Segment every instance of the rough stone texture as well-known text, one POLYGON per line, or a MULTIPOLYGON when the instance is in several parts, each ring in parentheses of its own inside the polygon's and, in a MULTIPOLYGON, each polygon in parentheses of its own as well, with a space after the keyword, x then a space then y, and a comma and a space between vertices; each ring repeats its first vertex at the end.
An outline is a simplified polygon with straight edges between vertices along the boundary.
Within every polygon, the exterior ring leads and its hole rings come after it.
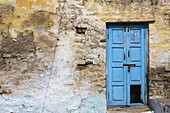
POLYGON ((169 100, 170 96, 169 94, 170 92, 170 74, 166 69, 165 71, 165 67, 156 67, 158 68, 154 68, 150 70, 149 83, 149 89, 150 97, 161 98, 168 98, 169 100))
MULTIPOLYGON (((151 21, 155 20, 155 22, 149 24, 149 58, 150 68, 154 70, 158 69, 155 67, 165 67, 165 70, 169 70, 169 38, 170 34, 169 29, 169 14, 170 3, 165 0, 134 0, 136 1, 127 0, 57 0, 0 0, 0 78, 1 76, 0 83, 0 111, 4 112, 12 112, 16 113, 25 112, 67 112, 98 113, 102 113, 106 112, 106 98, 105 94, 106 90, 106 45, 105 41, 106 33, 106 22, 141 21, 151 21), (76 31, 78 27, 87 28, 84 34, 78 34, 76 31)), ((169 72, 159 71, 160 72, 155 74, 150 73, 150 96, 159 96, 169 98, 167 95, 169 91, 169 72), (161 79, 160 83, 157 79, 161 79), (159 87, 162 87, 161 91, 159 87)))

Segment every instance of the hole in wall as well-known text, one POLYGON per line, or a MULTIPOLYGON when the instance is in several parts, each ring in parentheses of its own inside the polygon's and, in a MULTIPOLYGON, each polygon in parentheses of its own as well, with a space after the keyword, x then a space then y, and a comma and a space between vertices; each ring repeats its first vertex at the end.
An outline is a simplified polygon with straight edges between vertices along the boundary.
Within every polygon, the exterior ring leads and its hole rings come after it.
POLYGON ((141 85, 130 85, 130 103, 142 103, 142 98, 141 89, 141 85))
POLYGON ((87 29, 86 27, 75 27, 76 29, 76 33, 81 34, 85 34, 85 33, 87 29))

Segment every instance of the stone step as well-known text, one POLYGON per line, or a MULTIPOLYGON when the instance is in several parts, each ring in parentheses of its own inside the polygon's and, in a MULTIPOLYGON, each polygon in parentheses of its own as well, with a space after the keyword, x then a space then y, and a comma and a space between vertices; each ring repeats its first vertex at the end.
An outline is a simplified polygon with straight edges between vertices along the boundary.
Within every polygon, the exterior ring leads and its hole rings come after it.
POLYGON ((159 99, 150 98, 149 101, 149 107, 153 109, 154 111, 154 113, 170 113, 170 99, 157 98, 159 99))

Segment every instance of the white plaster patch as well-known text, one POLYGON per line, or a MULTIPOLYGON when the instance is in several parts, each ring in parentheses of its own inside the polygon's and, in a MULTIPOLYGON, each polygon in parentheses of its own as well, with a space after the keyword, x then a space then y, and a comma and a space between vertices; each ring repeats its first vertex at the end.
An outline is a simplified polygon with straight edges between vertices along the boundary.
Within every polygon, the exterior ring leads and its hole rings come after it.
MULTIPOLYGON (((19 113, 42 113, 65 113, 71 112, 72 113, 105 113, 106 111, 106 105, 105 96, 103 95, 70 95, 64 94, 61 96, 57 96, 57 94, 55 95, 49 95, 46 99, 46 106, 43 107, 44 102, 43 102, 44 100, 42 95, 15 95, 8 97, 7 101, 0 97, 0 108, 1 112, 6 113, 10 112, 19 113)), ((5 96, 4 98, 6 98, 5 96)))
POLYGON ((100 12, 104 11, 103 10, 101 6, 98 6, 99 13, 100 12))

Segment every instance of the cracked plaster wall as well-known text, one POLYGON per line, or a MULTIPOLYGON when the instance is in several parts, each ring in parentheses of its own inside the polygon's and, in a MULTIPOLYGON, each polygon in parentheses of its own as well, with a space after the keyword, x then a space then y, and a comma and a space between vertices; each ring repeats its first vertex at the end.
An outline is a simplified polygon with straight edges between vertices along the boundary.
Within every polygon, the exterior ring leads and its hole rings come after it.
POLYGON ((170 34, 169 29, 169 14, 170 3, 165 0, 137 0, 133 1, 129 0, 124 1, 114 0, 42 0, 0 0, 0 78, 1 76, 0 83, 0 112, 18 113, 23 112, 53 112, 60 113, 65 112, 76 113, 80 112, 85 113, 102 113, 106 112, 106 99, 105 95, 106 89, 106 43, 102 40, 105 40, 106 22, 139 21, 156 21, 153 23, 149 24, 149 39, 150 67, 151 71, 158 68, 162 69, 155 74, 150 73, 150 95, 154 97, 158 96, 168 98, 166 87, 169 87, 169 83, 162 81, 162 90, 159 89, 158 81, 155 81, 157 75, 157 80, 164 78, 169 81, 169 38, 170 34), (76 27, 87 27, 85 34, 76 34, 76 27))

